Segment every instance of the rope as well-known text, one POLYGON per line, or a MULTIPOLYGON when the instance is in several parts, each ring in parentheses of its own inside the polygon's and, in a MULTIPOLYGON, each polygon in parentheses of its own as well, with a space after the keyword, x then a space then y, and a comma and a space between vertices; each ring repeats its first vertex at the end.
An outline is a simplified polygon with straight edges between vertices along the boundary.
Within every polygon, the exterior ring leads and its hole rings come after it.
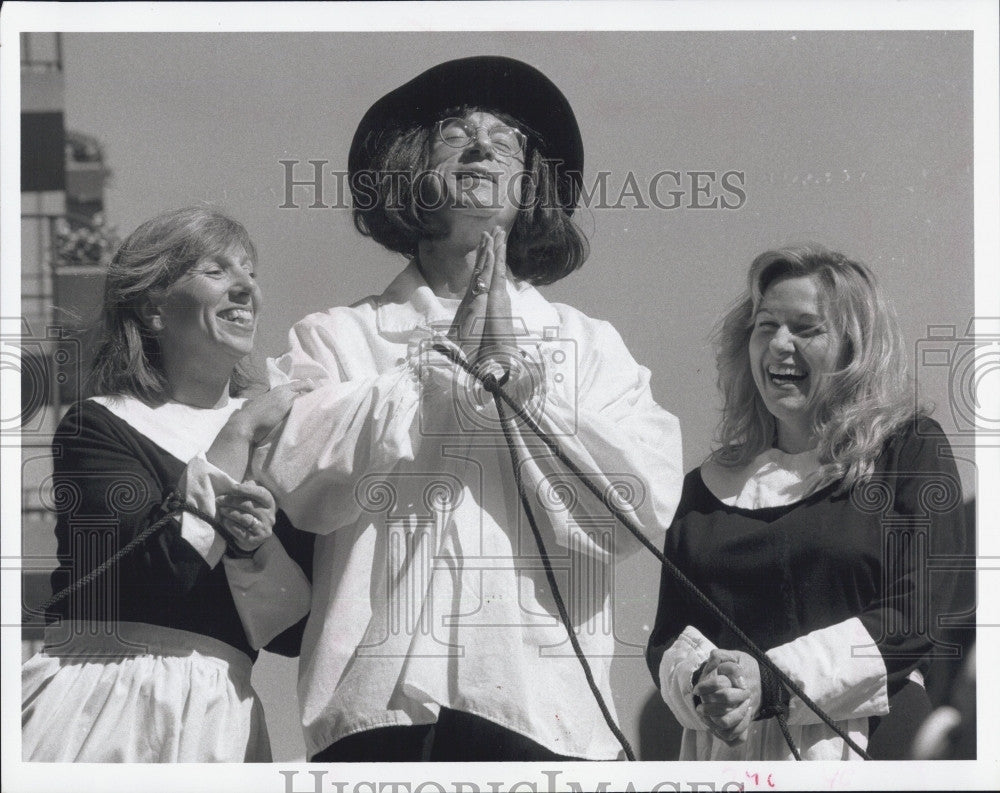
POLYGON ((762 702, 755 719, 775 718, 781 732, 793 756, 797 761, 802 759, 789 731, 787 719, 789 711, 789 698, 787 690, 767 666, 759 667, 760 674, 761 696, 762 702))
POLYGON ((633 761, 637 759, 629 742, 615 721, 595 681, 592 671, 573 628, 568 611, 563 600, 540 532, 537 525, 525 491, 519 462, 503 405, 496 393, 501 386, 492 374, 488 374, 482 380, 484 388, 494 395, 499 416, 510 456, 517 491, 533 534, 558 613, 565 627, 575 654, 582 667, 589 687, 600 709, 606 723, 622 747, 627 760, 633 761))
MULTIPOLYGON (((531 430, 586 488, 600 500, 614 517, 648 550, 691 596, 712 614, 746 646, 748 651, 761 665, 766 667, 856 753, 864 759, 871 760, 870 756, 783 671, 712 601, 672 562, 643 533, 612 501, 610 497, 589 478, 505 391, 493 378, 493 395, 499 407, 500 399, 507 404, 518 418, 531 430)), ((455 351, 442 344, 436 344, 433 348, 481 382, 486 390, 486 377, 479 373, 455 351)), ((784 731, 786 741, 791 739, 786 727, 784 731)))
MULTIPOLYGON (((791 736, 789 729, 786 715, 783 713, 778 713, 775 717, 780 730, 796 761, 802 761, 801 756, 791 736)), ((872 759, 863 753, 860 755, 867 759, 872 759)))
POLYGON ((230 533, 213 517, 195 507, 186 504, 175 494, 170 494, 164 504, 169 511, 161 518, 145 528, 131 540, 98 566, 49 598, 38 610, 44 614, 53 606, 88 585, 141 545, 151 536, 172 520, 186 511, 205 521, 224 536, 229 543, 232 538, 230 533))

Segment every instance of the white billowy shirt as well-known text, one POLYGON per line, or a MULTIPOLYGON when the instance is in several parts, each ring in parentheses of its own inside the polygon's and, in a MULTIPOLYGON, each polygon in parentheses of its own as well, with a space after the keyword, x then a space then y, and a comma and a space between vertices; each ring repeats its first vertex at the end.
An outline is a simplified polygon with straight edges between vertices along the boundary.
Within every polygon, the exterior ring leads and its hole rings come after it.
MULTIPOLYGON (((280 433, 266 441, 253 458, 254 477, 271 489, 297 528, 316 533, 312 612, 304 635, 299 690, 309 756, 350 734, 382 726, 432 723, 442 706, 469 712, 524 735, 559 754, 591 759, 614 759, 621 750, 602 717, 560 621, 514 481, 510 456, 489 394, 432 346, 443 340, 459 301, 436 298, 412 262, 380 296, 306 317, 291 329, 289 352, 270 363, 273 384, 298 377, 318 380, 319 387, 298 397, 280 433)), ((517 394, 544 431, 659 544, 676 507, 682 479, 678 421, 652 400, 649 371, 634 361, 614 328, 563 305, 548 303, 530 284, 508 284, 524 374, 517 394)), ((597 499, 582 487, 542 443, 523 428, 516 431, 520 471, 572 622, 604 698, 610 703, 609 673, 613 652, 613 564, 616 556, 637 546, 597 499)))

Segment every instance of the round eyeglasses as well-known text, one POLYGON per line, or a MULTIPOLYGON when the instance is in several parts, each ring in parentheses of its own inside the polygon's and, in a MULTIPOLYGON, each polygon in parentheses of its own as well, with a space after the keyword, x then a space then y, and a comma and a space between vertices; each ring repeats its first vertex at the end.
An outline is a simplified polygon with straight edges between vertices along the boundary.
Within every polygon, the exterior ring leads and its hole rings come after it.
POLYGON ((493 149, 501 155, 516 155, 523 150, 527 138, 520 130, 501 123, 488 127, 478 125, 469 120, 455 117, 441 120, 437 125, 437 134, 441 142, 450 147, 460 149, 471 145, 476 139, 480 129, 485 129, 493 149))

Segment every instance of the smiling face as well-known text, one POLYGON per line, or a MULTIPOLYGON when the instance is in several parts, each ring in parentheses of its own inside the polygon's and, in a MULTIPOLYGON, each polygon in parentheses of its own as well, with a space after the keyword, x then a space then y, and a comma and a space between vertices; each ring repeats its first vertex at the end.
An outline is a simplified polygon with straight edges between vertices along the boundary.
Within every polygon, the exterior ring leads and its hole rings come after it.
POLYGON ((488 112, 475 111, 466 114, 464 126, 471 138, 466 145, 449 145, 448 141, 462 141, 454 124, 441 129, 436 126, 432 135, 429 170, 438 176, 436 182, 446 190, 441 212, 446 218, 449 212, 460 212, 464 215, 491 218, 492 222, 508 229, 512 226, 519 208, 525 152, 508 152, 503 144, 491 139, 491 132, 499 139, 495 132, 500 127, 510 126, 488 112))
POLYGON ((820 286, 814 278, 806 276, 788 276, 772 282, 765 291, 754 319, 748 347, 751 370, 757 388, 768 410, 778 422, 778 446, 786 451, 800 451, 811 447, 813 411, 809 398, 824 386, 824 376, 837 370, 842 346, 840 335, 832 326, 822 303, 820 286))
POLYGON ((230 367, 251 352, 261 304, 261 292, 254 280, 254 264, 241 246, 234 246, 222 254, 203 257, 153 302, 151 325, 156 334, 165 357, 184 358, 209 366, 230 367))

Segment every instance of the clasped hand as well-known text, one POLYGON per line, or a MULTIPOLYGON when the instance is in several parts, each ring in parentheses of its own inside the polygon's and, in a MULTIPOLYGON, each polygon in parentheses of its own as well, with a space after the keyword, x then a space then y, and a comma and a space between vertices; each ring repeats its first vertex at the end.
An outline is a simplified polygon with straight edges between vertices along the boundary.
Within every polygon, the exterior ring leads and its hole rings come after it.
POLYGON ((270 491, 253 481, 246 481, 236 485, 232 491, 216 498, 217 516, 230 533, 237 546, 244 551, 255 551, 272 535, 276 517, 276 503, 270 491))
POLYGON ((750 655, 741 651, 713 649, 692 692, 700 701, 695 710, 712 733, 730 747, 746 742, 748 729, 761 705, 761 682, 758 662, 750 655))
POLYGON ((498 225, 492 234, 484 231, 477 248, 475 266, 466 292, 458 308, 448 335, 449 339, 462 348, 472 365, 481 370, 490 371, 499 377, 500 369, 514 376, 509 363, 517 353, 510 298, 507 291, 506 232, 498 225))

